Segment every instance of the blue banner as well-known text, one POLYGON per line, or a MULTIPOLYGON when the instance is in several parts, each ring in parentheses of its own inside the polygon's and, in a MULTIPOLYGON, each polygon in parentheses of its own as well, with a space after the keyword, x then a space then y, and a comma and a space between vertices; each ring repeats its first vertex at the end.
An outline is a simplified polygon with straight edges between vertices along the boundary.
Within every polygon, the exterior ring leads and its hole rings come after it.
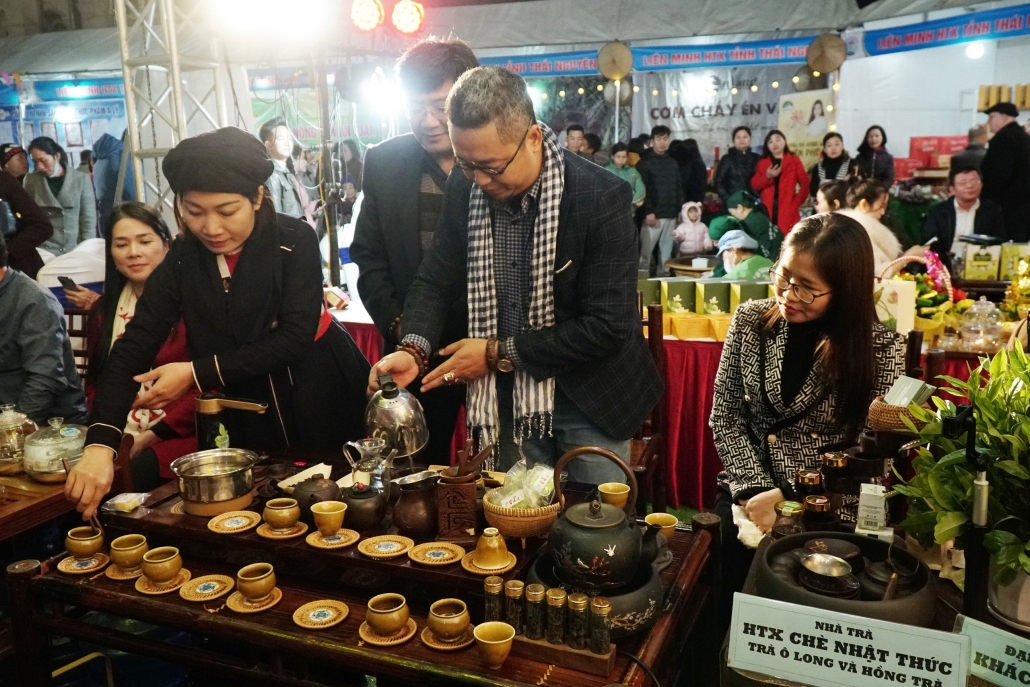
POLYGON ((669 47, 636 47, 631 49, 634 56, 634 70, 642 72, 728 66, 761 65, 805 62, 808 48, 814 36, 800 37, 737 43, 675 46, 669 47))
POLYGON ((36 97, 41 101, 47 102, 62 101, 74 101, 92 99, 107 99, 125 96, 123 79, 117 78, 105 78, 103 79, 56 80, 33 81, 36 97))
POLYGON ((864 45, 867 54, 876 55, 942 46, 978 40, 1006 38, 1030 34, 1030 3, 1002 9, 969 13, 944 19, 865 32, 864 45))
POLYGON ((553 76, 591 76, 599 74, 597 63, 597 50, 535 55, 528 55, 493 57, 479 57, 480 64, 500 66, 525 78, 553 76))
POLYGON ((12 85, 8 85, 0 81, 0 105, 18 105, 19 101, 18 93, 16 87, 12 85))

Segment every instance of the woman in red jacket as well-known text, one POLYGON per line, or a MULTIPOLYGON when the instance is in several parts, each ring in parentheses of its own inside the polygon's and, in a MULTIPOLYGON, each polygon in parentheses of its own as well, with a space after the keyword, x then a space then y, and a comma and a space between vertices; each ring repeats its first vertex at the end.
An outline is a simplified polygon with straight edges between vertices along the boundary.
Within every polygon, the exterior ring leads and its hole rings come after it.
POLYGON ((772 219, 784 235, 788 234, 793 227, 800 219, 799 208, 808 196, 809 177, 801 159, 790 150, 785 137, 781 131, 773 130, 766 136, 762 156, 757 165, 755 173, 751 180, 752 188, 760 194, 761 201, 769 211, 772 219))
MULTIPOLYGON (((114 208, 106 224, 104 234, 107 246, 107 256, 104 294, 92 305, 87 326, 87 338, 90 357, 86 380, 87 398, 92 408, 94 391, 113 345, 124 333, 127 324, 134 316, 137 302, 151 273, 165 259, 171 240, 170 231, 161 216, 142 203, 128 202, 114 208)), ((194 420, 195 389, 160 410, 133 407, 127 418, 124 431, 134 435, 131 457, 134 482, 144 492, 160 483, 158 478, 173 479, 169 466, 174 459, 197 450, 194 420)), ((180 321, 174 328, 153 362, 153 368, 169 363, 190 361, 184 324, 180 321)), ((152 383, 148 383, 140 386, 141 395, 152 383)))

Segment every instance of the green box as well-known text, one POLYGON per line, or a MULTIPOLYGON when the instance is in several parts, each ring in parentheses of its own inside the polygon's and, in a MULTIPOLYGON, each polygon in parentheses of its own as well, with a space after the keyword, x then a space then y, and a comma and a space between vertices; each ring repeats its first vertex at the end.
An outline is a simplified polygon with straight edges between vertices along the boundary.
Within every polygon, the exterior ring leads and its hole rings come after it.
POLYGON ((694 312, 695 306, 695 288, 696 278, 690 277, 672 277, 659 280, 661 285, 661 302, 664 313, 687 312, 694 312))
POLYGON ((1013 243, 1009 242, 1001 245, 1001 253, 1000 280, 1005 281, 1010 281, 1015 280, 1018 276, 1019 264, 1021 260, 1026 260, 1030 263, 1030 243, 1013 243))
POLYGON ((662 302, 662 285, 660 281, 656 279, 637 279, 637 288, 643 301, 643 305, 645 309, 650 305, 662 302))
POLYGON ((985 280, 992 281, 998 279, 1001 260, 1001 245, 985 246, 966 244, 963 276, 964 280, 985 280))
POLYGON ((735 281, 731 283, 730 306, 730 312, 734 312, 739 305, 754 300, 761 300, 769 298, 769 292, 770 282, 763 282, 735 281))
POLYGON ((695 312, 699 314, 707 314, 730 313, 730 304, 731 282, 715 279, 702 279, 696 281, 695 312))

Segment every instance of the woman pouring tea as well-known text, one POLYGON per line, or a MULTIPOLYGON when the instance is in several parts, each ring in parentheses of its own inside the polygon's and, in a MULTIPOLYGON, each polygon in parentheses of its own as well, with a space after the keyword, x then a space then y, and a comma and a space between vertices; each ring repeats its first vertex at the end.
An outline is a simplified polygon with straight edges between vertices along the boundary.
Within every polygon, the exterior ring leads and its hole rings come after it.
POLYGON ((292 446, 338 449, 344 442, 364 435, 361 420, 366 401, 364 391, 370 367, 347 333, 324 307, 320 257, 314 232, 303 222, 275 213, 263 186, 274 167, 261 142, 238 128, 229 127, 183 140, 164 158, 162 169, 175 195, 175 214, 181 235, 172 243, 167 256, 153 272, 122 337, 112 347, 96 389, 83 457, 70 473, 64 492, 87 520, 111 486, 114 460, 127 414, 132 407, 160 409, 192 388, 268 402, 268 411, 262 415, 240 411, 226 411, 225 425, 233 447, 276 450, 292 446), (164 341, 180 318, 185 326, 191 362, 172 363, 149 369, 164 341), (141 384, 153 385, 137 397, 141 384))

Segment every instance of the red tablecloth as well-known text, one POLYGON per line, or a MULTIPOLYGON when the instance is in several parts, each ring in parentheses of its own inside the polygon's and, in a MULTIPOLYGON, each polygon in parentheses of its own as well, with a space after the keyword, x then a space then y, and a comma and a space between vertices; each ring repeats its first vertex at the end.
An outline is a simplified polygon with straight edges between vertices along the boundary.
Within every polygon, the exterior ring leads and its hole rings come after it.
POLYGON ((358 347, 373 366, 381 357, 383 341, 376 327, 372 324, 353 322, 341 321, 351 335, 358 347))
MULTIPOLYGON (((674 509, 686 505, 697 508, 713 506, 716 488, 716 477, 722 466, 714 445, 712 431, 708 424, 713 401, 715 379, 723 347, 722 343, 703 341, 683 341, 667 339, 665 343, 666 365, 665 377, 666 389, 666 431, 669 457, 666 474, 667 498, 674 509)), ((975 364, 963 359, 946 359, 943 374, 964 380, 968 379, 970 366, 975 364)))

